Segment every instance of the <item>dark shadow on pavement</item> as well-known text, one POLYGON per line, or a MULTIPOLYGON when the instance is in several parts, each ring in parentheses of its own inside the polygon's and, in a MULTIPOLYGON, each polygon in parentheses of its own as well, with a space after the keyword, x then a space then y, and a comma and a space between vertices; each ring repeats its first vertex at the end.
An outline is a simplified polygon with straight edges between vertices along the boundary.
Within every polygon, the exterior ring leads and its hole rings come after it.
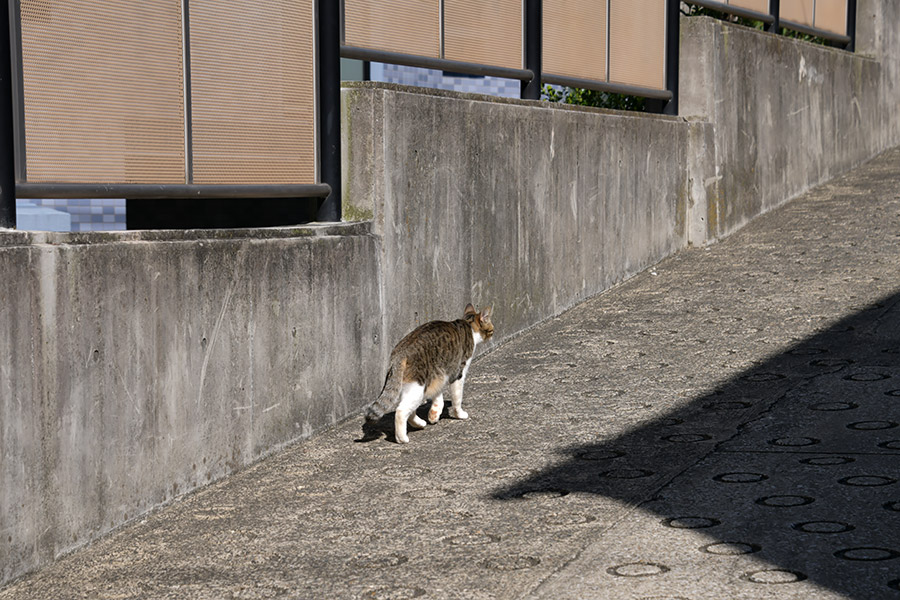
MULTIPOLYGON (((676 566, 662 560, 698 562, 714 553, 730 558, 728 578, 761 584, 769 595, 776 587, 791 597, 790 583, 805 581, 857 600, 900 597, 900 293, 870 306, 676 410, 614 439, 571 448, 557 465, 495 492, 495 498, 518 502, 537 495, 586 493, 606 496, 640 507, 633 518, 616 525, 543 587, 550 598, 575 572, 584 585, 598 589, 630 578, 635 583, 669 576, 676 566), (592 563, 596 557, 620 556, 626 567, 592 563), (616 546, 631 544, 624 552, 616 546), (697 536, 708 538, 701 546, 697 536)), ((667 595, 680 590, 665 586, 667 595)))

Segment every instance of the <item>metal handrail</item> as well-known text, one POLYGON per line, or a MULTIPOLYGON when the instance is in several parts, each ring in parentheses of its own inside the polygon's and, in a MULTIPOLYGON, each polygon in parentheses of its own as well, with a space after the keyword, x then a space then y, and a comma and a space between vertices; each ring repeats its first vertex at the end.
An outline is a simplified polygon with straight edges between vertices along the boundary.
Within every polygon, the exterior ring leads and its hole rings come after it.
POLYGON ((442 70, 477 75, 482 75, 527 81, 534 79, 534 72, 529 69, 516 69, 512 68, 457 61, 445 59, 363 48, 354 46, 342 45, 340 49, 341 58, 346 58, 442 70))
POLYGON ((55 198, 78 199, 194 199, 209 198, 220 199, 243 198, 300 198, 327 197, 333 189, 327 184, 188 184, 102 184, 80 183, 42 183, 20 182, 15 185, 16 197, 31 199, 51 199, 55 198))

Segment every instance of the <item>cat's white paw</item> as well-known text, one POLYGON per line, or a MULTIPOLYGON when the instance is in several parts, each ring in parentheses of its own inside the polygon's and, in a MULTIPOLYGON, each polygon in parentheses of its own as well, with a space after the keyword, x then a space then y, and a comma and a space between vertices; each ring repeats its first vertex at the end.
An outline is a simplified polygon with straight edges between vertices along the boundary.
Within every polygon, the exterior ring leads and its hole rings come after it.
POLYGON ((408 421, 408 426, 414 429, 423 429, 427 426, 426 422, 417 416, 413 415, 408 421))
POLYGON ((404 435, 395 435, 395 436, 397 443, 399 443, 404 444, 409 443, 409 439, 407 435, 403 434, 404 435))
POLYGON ((460 408, 455 408, 451 407, 449 410, 449 415, 453 418, 463 420, 470 418, 467 412, 460 408))
POLYGON ((437 423, 440 417, 440 412, 432 408, 428 414, 428 422, 432 424, 437 423))

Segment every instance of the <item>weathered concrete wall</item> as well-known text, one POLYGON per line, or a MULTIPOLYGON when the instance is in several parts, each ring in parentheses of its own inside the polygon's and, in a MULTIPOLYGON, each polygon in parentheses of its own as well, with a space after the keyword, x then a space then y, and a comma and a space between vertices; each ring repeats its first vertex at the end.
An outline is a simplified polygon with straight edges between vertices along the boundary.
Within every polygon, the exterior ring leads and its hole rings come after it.
POLYGON ((886 106, 881 103, 882 64, 878 61, 833 48, 819 46, 703 17, 682 19, 682 33, 679 107, 682 115, 711 122, 715 132, 716 177, 709 182, 706 209, 707 238, 714 239, 727 235, 757 216, 805 190, 847 170, 889 147, 897 139, 886 135, 886 123, 895 121, 896 105, 886 106))
POLYGON ((881 78, 877 90, 867 90, 866 93, 879 95, 880 129, 873 133, 883 147, 892 147, 900 144, 900 119, 898 115, 900 104, 900 24, 900 2, 889 0, 858 0, 856 52, 861 55, 868 56, 878 61, 881 68, 881 78))
POLYGON ((386 333, 394 343, 415 324, 460 313, 467 302, 493 304, 499 340, 565 309, 662 259, 686 244, 685 210, 688 199, 687 158, 689 126, 680 119, 504 100, 470 97, 391 86, 363 84, 344 91, 345 124, 349 157, 345 203, 353 214, 371 214, 383 239, 386 333))
POLYGON ((377 393, 377 373, 383 366, 378 243, 365 224, 236 233, 224 231, 206 238, 186 233, 106 235, 0 233, 0 435, 0 582, 31 569, 159 504, 239 468, 288 441, 302 437, 360 409, 363 401, 377 393))

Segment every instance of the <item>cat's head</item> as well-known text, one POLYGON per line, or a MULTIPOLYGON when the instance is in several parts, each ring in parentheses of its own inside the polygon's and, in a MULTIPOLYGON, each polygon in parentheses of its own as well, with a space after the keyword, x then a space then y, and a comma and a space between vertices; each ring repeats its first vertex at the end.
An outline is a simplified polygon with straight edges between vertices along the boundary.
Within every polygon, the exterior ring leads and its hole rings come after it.
POLYGON ((474 332, 478 332, 481 336, 482 340, 487 340, 491 338, 494 332, 494 327, 491 320, 492 306, 485 307, 481 312, 477 312, 472 304, 468 304, 465 310, 464 319, 470 322, 474 332))

